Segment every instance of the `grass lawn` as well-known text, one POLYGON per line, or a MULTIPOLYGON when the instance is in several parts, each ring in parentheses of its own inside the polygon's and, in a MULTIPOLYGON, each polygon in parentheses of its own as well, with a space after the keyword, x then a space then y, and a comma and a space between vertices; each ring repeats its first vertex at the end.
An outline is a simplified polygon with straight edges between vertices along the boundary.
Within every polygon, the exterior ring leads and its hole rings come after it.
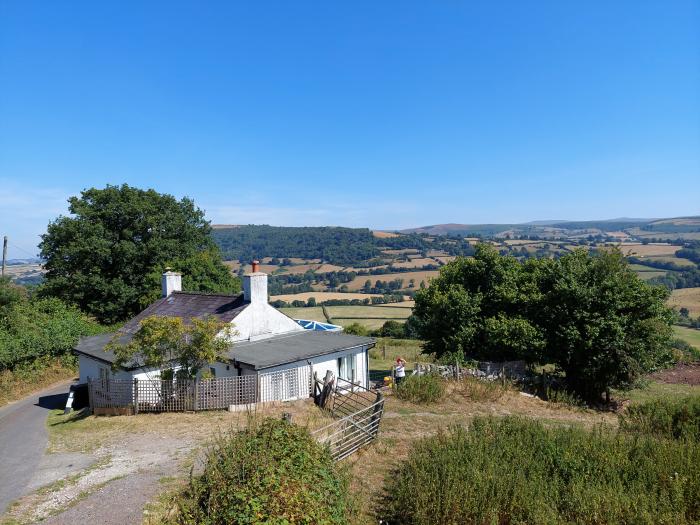
POLYGON ((677 326, 673 326, 673 329, 675 336, 685 341, 689 344, 694 346, 700 349, 700 330, 685 327, 677 326))
POLYGON ((614 397, 618 399, 626 399, 635 404, 650 401, 654 399, 674 398, 683 397, 689 395, 700 395, 700 386, 694 386, 683 384, 672 384, 655 381, 651 381, 643 387, 634 389, 629 391, 614 391, 614 397))
POLYGON ((369 319, 375 318, 388 319, 405 319, 410 316, 411 312, 409 308, 386 306, 326 306, 327 310, 332 318, 350 319, 354 318, 369 319))
POLYGON ((280 308, 279 310, 285 314, 295 319, 315 320, 321 322, 327 322, 321 307, 296 307, 280 308))

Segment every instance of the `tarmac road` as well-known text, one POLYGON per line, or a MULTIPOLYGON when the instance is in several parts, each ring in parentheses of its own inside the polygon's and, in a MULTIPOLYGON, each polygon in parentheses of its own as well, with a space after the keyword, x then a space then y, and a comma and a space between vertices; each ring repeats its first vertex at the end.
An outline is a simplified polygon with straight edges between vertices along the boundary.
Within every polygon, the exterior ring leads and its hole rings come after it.
POLYGON ((26 493, 29 485, 38 468, 47 447, 48 436, 46 421, 50 409, 64 408, 71 382, 67 381, 29 396, 21 400, 0 408, 0 515, 5 513, 9 504, 26 493))

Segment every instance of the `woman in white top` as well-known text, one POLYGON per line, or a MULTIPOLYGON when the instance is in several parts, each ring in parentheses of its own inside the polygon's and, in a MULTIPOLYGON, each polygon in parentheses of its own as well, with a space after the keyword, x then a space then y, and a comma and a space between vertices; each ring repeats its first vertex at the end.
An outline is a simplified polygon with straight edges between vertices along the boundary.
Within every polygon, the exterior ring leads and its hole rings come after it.
POLYGON ((398 387, 405 377, 405 360, 399 356, 396 361, 395 372, 394 374, 396 387, 398 387))

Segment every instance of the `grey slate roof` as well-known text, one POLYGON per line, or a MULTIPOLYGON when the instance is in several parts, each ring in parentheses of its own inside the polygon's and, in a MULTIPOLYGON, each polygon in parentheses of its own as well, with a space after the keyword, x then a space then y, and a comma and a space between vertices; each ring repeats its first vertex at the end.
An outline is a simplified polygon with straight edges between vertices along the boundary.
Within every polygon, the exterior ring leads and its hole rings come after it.
POLYGON ((257 370, 309 359, 352 348, 374 346, 375 340, 369 337, 364 337, 335 332, 305 330, 276 336, 257 341, 235 343, 227 355, 231 360, 257 370))
MULTIPOLYGON (((276 336, 256 341, 234 343, 226 356, 231 360, 256 370, 268 368, 298 361, 302 361, 344 350, 361 347, 372 347, 375 343, 374 338, 357 336, 336 332, 305 330, 276 336)), ((115 362, 115 356, 113 352, 107 352, 103 349, 116 333, 112 333, 82 338, 76 347, 76 351, 111 364, 115 362)), ((123 334, 118 341, 123 344, 128 342, 132 338, 132 334, 123 334)), ((139 363, 135 362, 126 368, 137 368, 139 363)))
POLYGON ((243 294, 235 295, 223 295, 188 292, 173 292, 172 294, 155 302, 126 323, 120 330, 120 332, 133 334, 138 331, 140 322, 144 319, 151 316, 178 317, 185 319, 213 316, 224 322, 230 322, 251 303, 244 301, 243 294))
MULTIPOLYGON (((77 352, 90 356, 110 364, 115 362, 116 358, 112 351, 105 351, 105 347, 118 332, 116 333, 109 333, 86 337, 81 338, 75 348, 77 352)), ((132 334, 124 334, 119 338, 119 342, 123 344, 127 343, 132 339, 132 334)), ((133 367, 137 367, 135 362, 133 367)))

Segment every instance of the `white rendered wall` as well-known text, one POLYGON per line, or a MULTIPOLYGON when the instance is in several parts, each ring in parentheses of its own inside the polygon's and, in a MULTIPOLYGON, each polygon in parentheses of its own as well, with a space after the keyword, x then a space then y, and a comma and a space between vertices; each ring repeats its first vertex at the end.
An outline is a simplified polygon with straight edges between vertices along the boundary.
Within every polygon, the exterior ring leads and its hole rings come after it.
POLYGON ((251 302, 241 313, 236 316, 232 323, 237 333, 230 340, 234 341, 257 340, 281 334, 298 331, 303 331, 304 329, 292 319, 271 306, 266 302, 251 302))

